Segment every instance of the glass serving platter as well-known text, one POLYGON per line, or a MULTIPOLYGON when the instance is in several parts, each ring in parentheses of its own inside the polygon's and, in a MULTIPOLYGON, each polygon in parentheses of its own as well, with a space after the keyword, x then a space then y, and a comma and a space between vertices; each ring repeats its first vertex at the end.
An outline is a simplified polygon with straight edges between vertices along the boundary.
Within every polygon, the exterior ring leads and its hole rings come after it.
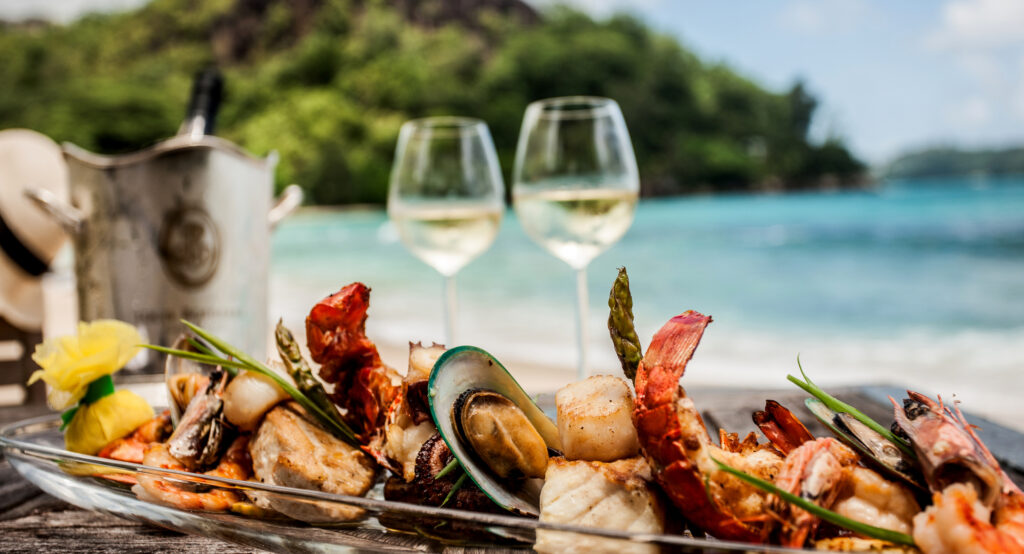
POLYGON ((694 538, 688 535, 641 534, 540 522, 534 519, 430 507, 383 500, 381 485, 362 498, 161 469, 65 451, 57 414, 17 422, 0 429, 0 444, 8 461, 25 478, 50 495, 84 509, 105 513, 178 531, 211 537, 247 546, 279 552, 370 551, 461 551, 459 547, 485 547, 511 551, 531 551, 538 529, 575 533, 624 541, 609 544, 608 552, 620 551, 634 543, 657 545, 667 552, 796 552, 800 550, 694 538), (276 515, 262 517, 231 512, 192 511, 138 499, 130 485, 117 479, 150 474, 175 485, 186 484, 195 491, 208 492, 218 489, 261 495, 299 505, 316 503, 318 507, 361 509, 363 516, 350 524, 311 525, 276 515))

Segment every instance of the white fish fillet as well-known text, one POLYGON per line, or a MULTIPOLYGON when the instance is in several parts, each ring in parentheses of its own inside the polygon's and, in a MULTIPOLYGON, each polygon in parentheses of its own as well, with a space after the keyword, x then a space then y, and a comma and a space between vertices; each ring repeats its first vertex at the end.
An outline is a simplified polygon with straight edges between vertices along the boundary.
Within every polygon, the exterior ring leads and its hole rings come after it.
MULTIPOLYGON (((552 458, 549 463, 540 499, 540 521, 643 533, 662 533, 664 529, 664 509, 649 482, 651 475, 649 466, 643 458, 635 457, 608 463, 585 461, 568 461, 562 458, 552 458)), ((657 552, 657 546, 620 540, 539 529, 535 549, 540 553, 608 552, 618 554, 657 552)))

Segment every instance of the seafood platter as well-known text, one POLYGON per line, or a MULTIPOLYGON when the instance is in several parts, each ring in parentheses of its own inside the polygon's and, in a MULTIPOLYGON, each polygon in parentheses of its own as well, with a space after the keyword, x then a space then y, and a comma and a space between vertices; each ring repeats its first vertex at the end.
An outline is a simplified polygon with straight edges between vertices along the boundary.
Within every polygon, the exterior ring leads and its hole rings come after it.
POLYGON ((495 357, 478 347, 411 344, 407 367, 400 371, 386 365, 365 332, 370 288, 354 282, 313 306, 304 324, 308 361, 296 335, 279 323, 275 335, 279 359, 260 361, 193 324, 175 345, 143 345, 166 354, 166 379, 171 406, 157 411, 113 387, 109 376, 137 352, 139 339, 110 320, 81 325, 79 336, 41 345, 35 352, 54 407, 69 408, 64 414, 20 422, 0 431, 5 456, 20 473, 48 493, 84 508, 275 551, 342 549, 437 551, 472 546, 543 552, 692 552, 825 550, 887 552, 1024 552, 1024 494, 963 415, 958 404, 911 391, 892 400, 888 419, 873 418, 817 386, 803 370, 787 379, 806 394, 803 403, 817 421, 800 421, 795 408, 770 399, 749 417, 760 433, 739 434, 706 426, 702 408, 685 392, 683 374, 711 318, 688 310, 664 323, 644 350, 634 327, 628 276, 621 269, 609 293, 609 330, 622 371, 569 384, 540 405, 495 357), (807 427, 829 430, 815 436, 807 427))

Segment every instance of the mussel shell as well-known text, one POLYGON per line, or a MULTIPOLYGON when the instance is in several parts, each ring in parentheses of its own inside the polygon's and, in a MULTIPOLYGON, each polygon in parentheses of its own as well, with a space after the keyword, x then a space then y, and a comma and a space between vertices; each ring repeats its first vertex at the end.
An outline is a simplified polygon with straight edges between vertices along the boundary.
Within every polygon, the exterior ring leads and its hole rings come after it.
POLYGON ((916 461, 907 456, 887 439, 862 423, 849 414, 834 412, 818 399, 810 397, 804 401, 806 406, 817 419, 822 423, 841 441, 855 450, 866 460, 887 475, 911 485, 920 490, 927 490, 916 461))
POLYGON ((444 441, 470 477, 496 504, 516 513, 535 516, 539 515, 539 485, 530 480, 510 486, 510 480, 499 480, 472 453, 469 447, 460 440, 452 415, 458 398, 467 390, 485 389, 497 392, 507 398, 522 410, 549 448, 561 450, 557 427, 529 397, 504 367, 492 356, 484 350, 470 346, 461 346, 447 351, 435 362, 428 384, 428 397, 432 416, 444 441))
MULTIPOLYGON (((167 390, 172 423, 176 427, 187 408, 189 398, 185 399, 180 398, 177 390, 180 379, 198 376, 209 376, 217 367, 183 358, 167 355, 164 365, 164 377, 167 390)), ((189 341, 188 335, 182 333, 174 342, 171 348, 193 352, 196 350, 189 341)))
POLYGON ((167 442, 169 453, 184 464, 190 470, 203 470, 211 466, 220 458, 220 454, 227 445, 227 433, 222 419, 223 405, 222 394, 227 382, 227 376, 223 369, 218 369, 211 374, 209 383, 192 398, 167 442))

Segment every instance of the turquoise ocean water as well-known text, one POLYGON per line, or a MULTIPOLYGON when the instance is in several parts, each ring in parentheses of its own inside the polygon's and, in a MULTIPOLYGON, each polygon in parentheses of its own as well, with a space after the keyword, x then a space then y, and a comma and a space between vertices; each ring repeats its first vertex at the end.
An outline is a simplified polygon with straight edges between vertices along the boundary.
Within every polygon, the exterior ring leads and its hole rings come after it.
MULTIPOLYGON (((623 240, 594 261, 588 270, 590 309, 588 340, 595 370, 618 372, 605 327, 607 291, 620 265, 629 268, 638 328, 644 343, 666 319, 689 308, 715 317, 683 382, 786 387, 785 374, 794 371, 797 353, 815 378, 826 383, 889 382, 962 398, 968 408, 1013 424, 1024 414, 1018 395, 1024 388, 1024 178, 887 181, 875 191, 778 195, 692 197, 641 201, 632 227, 623 240)), ((307 211, 289 219, 275 232, 270 310, 296 327, 316 300, 357 279, 373 287, 368 333, 383 345, 399 346, 410 340, 441 340, 441 278, 404 249, 382 211, 307 211)), ((528 240, 510 209, 494 246, 459 274, 459 343, 479 345, 514 364, 539 364, 565 370, 552 376, 553 387, 569 379, 574 365, 574 283, 572 270, 528 240)))

